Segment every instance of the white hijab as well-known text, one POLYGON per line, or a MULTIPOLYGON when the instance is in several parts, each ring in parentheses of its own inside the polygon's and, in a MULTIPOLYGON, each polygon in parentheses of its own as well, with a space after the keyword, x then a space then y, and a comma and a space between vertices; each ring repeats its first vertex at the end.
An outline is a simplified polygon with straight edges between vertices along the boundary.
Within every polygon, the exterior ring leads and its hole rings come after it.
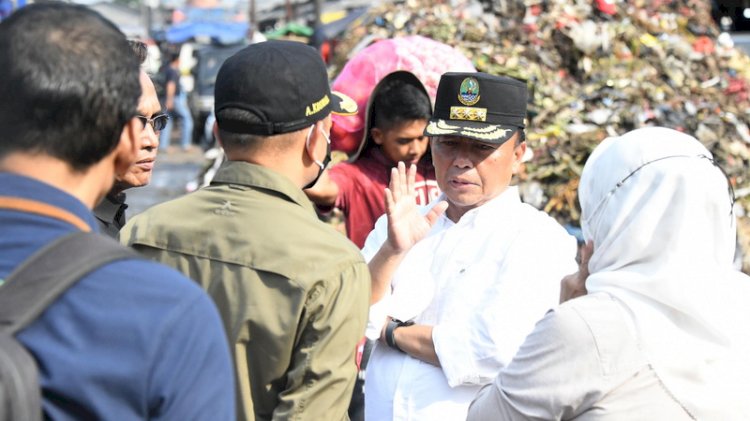
POLYGON ((590 275, 585 284, 589 293, 606 292, 619 300, 632 318, 643 351, 666 389, 696 420, 750 420, 750 278, 732 268, 736 230, 726 176, 713 163, 711 154, 701 143, 691 136, 667 128, 643 128, 604 141, 593 151, 584 168, 579 189, 584 237, 595 245, 589 264, 590 275))

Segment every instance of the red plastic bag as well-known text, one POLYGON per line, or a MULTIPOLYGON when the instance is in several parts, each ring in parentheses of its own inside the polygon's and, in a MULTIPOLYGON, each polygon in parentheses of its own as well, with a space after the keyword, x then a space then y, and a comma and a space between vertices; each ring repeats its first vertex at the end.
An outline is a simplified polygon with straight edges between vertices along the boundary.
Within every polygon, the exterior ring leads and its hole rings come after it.
POLYGON ((373 88, 383 77, 397 70, 410 71, 424 84, 433 104, 440 77, 443 73, 451 71, 468 72, 476 71, 475 67, 462 53, 450 46, 422 36, 410 36, 380 40, 367 47, 350 59, 332 85, 333 89, 348 95, 356 101, 359 108, 358 113, 353 116, 332 115, 333 125, 331 132, 332 149, 351 154, 356 151, 363 137, 367 101, 373 88))

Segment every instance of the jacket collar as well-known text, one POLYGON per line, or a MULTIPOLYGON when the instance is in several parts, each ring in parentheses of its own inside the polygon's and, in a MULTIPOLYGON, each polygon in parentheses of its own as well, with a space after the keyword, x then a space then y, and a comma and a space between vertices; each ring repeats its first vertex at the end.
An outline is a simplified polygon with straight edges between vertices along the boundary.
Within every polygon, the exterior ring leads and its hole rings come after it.
POLYGON ((303 191, 286 177, 268 168, 258 165, 240 161, 227 161, 220 167, 210 185, 221 184, 234 184, 241 185, 261 190, 273 192, 299 205, 313 213, 315 213, 314 207, 303 191))

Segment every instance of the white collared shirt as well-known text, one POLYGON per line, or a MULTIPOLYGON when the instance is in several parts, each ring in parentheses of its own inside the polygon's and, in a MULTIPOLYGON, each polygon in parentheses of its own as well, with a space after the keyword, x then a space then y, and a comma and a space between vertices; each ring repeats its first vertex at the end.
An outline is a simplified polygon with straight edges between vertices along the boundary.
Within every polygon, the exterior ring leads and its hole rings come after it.
MULTIPOLYGON (((377 338, 387 316, 433 326, 433 342, 442 367, 436 367, 377 343, 368 364, 366 384, 366 417, 367 421, 390 420, 464 420, 469 404, 480 387, 494 379, 501 367, 508 363, 536 322, 550 309, 558 305, 560 278, 576 271, 576 242, 559 224, 546 214, 520 201, 517 188, 511 187, 498 197, 468 212, 455 224, 443 215, 428 236, 412 248, 394 275, 390 293, 371 307, 367 337, 377 338)), ((381 216, 362 251, 368 262, 387 238, 387 220, 381 216)))

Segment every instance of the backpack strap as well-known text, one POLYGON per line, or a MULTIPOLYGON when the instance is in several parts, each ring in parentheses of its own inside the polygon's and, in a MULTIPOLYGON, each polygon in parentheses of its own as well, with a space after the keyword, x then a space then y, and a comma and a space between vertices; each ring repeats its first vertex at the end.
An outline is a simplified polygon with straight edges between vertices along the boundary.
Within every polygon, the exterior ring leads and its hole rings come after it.
POLYGON ((5 282, 0 288, 0 330, 13 334, 23 329, 32 322, 55 300, 82 277, 105 264, 116 260, 138 258, 136 252, 121 245, 113 239, 97 234, 77 231, 71 234, 65 235, 43 247, 20 265, 6 278, 5 282))
POLYGON ((51 217, 68 223, 76 227, 82 231, 91 231, 91 227, 86 222, 76 215, 62 208, 42 202, 34 200, 7 196, 0 196, 0 208, 8 209, 51 217))

